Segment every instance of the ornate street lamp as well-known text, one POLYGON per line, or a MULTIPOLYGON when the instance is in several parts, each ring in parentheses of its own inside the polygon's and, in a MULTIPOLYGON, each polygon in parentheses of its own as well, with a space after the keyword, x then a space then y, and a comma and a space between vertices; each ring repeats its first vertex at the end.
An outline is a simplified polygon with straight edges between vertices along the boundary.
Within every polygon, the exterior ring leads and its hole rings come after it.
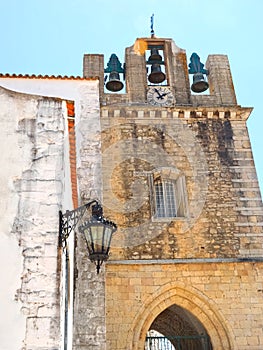
POLYGON ((79 231, 84 234, 87 243, 88 255, 89 259, 94 262, 98 273, 103 262, 108 259, 112 235, 117 229, 116 224, 104 218, 102 206, 95 200, 94 200, 72 211, 67 210, 64 215, 60 210, 59 215, 59 243, 61 247, 65 248, 67 255, 67 240, 71 232, 75 230, 80 220, 88 209, 91 207, 91 215, 90 219, 86 221, 79 227, 79 231))
POLYGON ((67 210, 63 215, 61 211, 59 211, 59 245, 63 250, 65 254, 65 275, 64 318, 64 350, 68 349, 68 316, 69 294, 69 256, 67 240, 71 232, 75 230, 84 214, 91 208, 91 217, 79 227, 79 231, 84 234, 87 244, 88 252, 88 256, 91 261, 95 263, 98 274, 103 262, 107 260, 109 256, 109 252, 112 235, 117 229, 116 224, 103 218, 103 210, 100 204, 95 200, 93 200, 88 203, 72 211, 67 210))

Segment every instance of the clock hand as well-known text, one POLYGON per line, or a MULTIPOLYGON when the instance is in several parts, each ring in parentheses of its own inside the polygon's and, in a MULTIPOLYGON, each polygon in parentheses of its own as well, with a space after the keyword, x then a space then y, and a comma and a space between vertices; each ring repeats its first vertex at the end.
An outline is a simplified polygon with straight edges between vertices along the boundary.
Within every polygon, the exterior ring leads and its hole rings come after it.
POLYGON ((158 95, 157 99, 158 98, 159 99, 163 99, 163 95, 161 94, 157 88, 154 89, 154 90, 158 95))

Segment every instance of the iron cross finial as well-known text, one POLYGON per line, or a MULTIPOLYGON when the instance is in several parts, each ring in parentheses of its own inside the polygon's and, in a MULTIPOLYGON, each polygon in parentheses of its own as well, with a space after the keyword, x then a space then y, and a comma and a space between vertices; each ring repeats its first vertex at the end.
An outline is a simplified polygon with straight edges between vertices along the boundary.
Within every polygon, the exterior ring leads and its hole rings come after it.
POLYGON ((152 14, 151 19, 151 36, 153 37, 155 33, 154 32, 153 26, 154 22, 154 14, 152 14))

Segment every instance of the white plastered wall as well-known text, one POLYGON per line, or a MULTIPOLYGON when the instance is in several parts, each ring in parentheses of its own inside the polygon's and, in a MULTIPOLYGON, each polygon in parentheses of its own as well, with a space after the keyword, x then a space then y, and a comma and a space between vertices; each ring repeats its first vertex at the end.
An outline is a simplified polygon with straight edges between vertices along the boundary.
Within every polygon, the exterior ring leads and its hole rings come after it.
MULTIPOLYGON (((40 348, 44 344, 51 348, 55 345, 45 339, 45 331, 38 335, 38 340, 29 339, 37 334, 29 330, 30 324, 27 320, 27 310, 17 291, 21 290, 23 282, 23 272, 25 268, 25 261, 17 238, 12 232, 18 211, 19 201, 19 195, 15 186, 16 179, 20 179, 22 173, 32 166, 32 146, 27 134, 18 131, 18 121, 24 119, 34 119, 38 112, 38 97, 24 95, 21 102, 21 94, 10 94, 4 90, 7 89, 25 94, 54 97, 64 100, 74 100, 75 107, 77 150, 81 147, 82 138, 81 129, 83 114, 91 114, 98 122, 94 127, 99 132, 99 106, 98 81, 52 79, 48 80, 15 78, 2 78, 0 82, 0 101, 1 106, 0 115, 0 138, 2 146, 0 157, 1 170, 0 175, 0 210, 1 214, 0 225, 0 244, 1 248, 0 261, 0 276, 1 280, 0 297, 0 338, 1 350, 34 349, 40 348)), ((72 209, 71 190, 69 175, 69 158, 64 158, 62 163, 64 180, 62 197, 58 199, 58 209, 72 209)), ((64 154, 68 152, 67 128, 65 125, 65 136, 63 148, 64 154)), ((66 104, 62 101, 64 118, 66 120, 66 104)), ((94 188, 98 188, 97 194, 101 191, 96 185, 101 182, 97 179, 97 184, 94 183, 94 188)), ((78 166, 82 166, 80 161, 78 158, 78 166)), ((98 165, 94 167, 99 168, 100 160, 98 160, 98 165)))

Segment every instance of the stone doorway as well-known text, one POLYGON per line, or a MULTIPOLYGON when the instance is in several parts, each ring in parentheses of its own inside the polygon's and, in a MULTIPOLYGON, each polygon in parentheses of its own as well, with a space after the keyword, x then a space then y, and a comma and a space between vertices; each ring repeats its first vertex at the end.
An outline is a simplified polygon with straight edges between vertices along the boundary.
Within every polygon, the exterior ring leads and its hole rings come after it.
POLYGON ((146 337, 145 348, 147 350, 165 349, 174 350, 213 350, 209 335, 200 321, 189 311, 177 305, 171 305, 157 316, 151 325, 146 337))
MULTIPOLYGON (((156 330, 164 336, 168 336, 182 334, 185 336, 191 334, 200 337, 204 335, 209 340, 208 345, 208 350, 230 350, 234 348, 231 340, 233 336, 224 319, 213 300, 209 299, 195 288, 181 284, 179 287, 178 282, 176 286, 172 286, 168 284, 164 286, 150 296, 137 315, 129 332, 128 343, 131 344, 128 348, 134 350, 145 350, 145 343, 149 330, 156 330)), ((191 342, 192 349, 188 346, 181 349, 175 348, 175 350, 207 350, 200 339, 197 343, 191 342)), ((163 350, 162 348, 157 350, 163 350)))

